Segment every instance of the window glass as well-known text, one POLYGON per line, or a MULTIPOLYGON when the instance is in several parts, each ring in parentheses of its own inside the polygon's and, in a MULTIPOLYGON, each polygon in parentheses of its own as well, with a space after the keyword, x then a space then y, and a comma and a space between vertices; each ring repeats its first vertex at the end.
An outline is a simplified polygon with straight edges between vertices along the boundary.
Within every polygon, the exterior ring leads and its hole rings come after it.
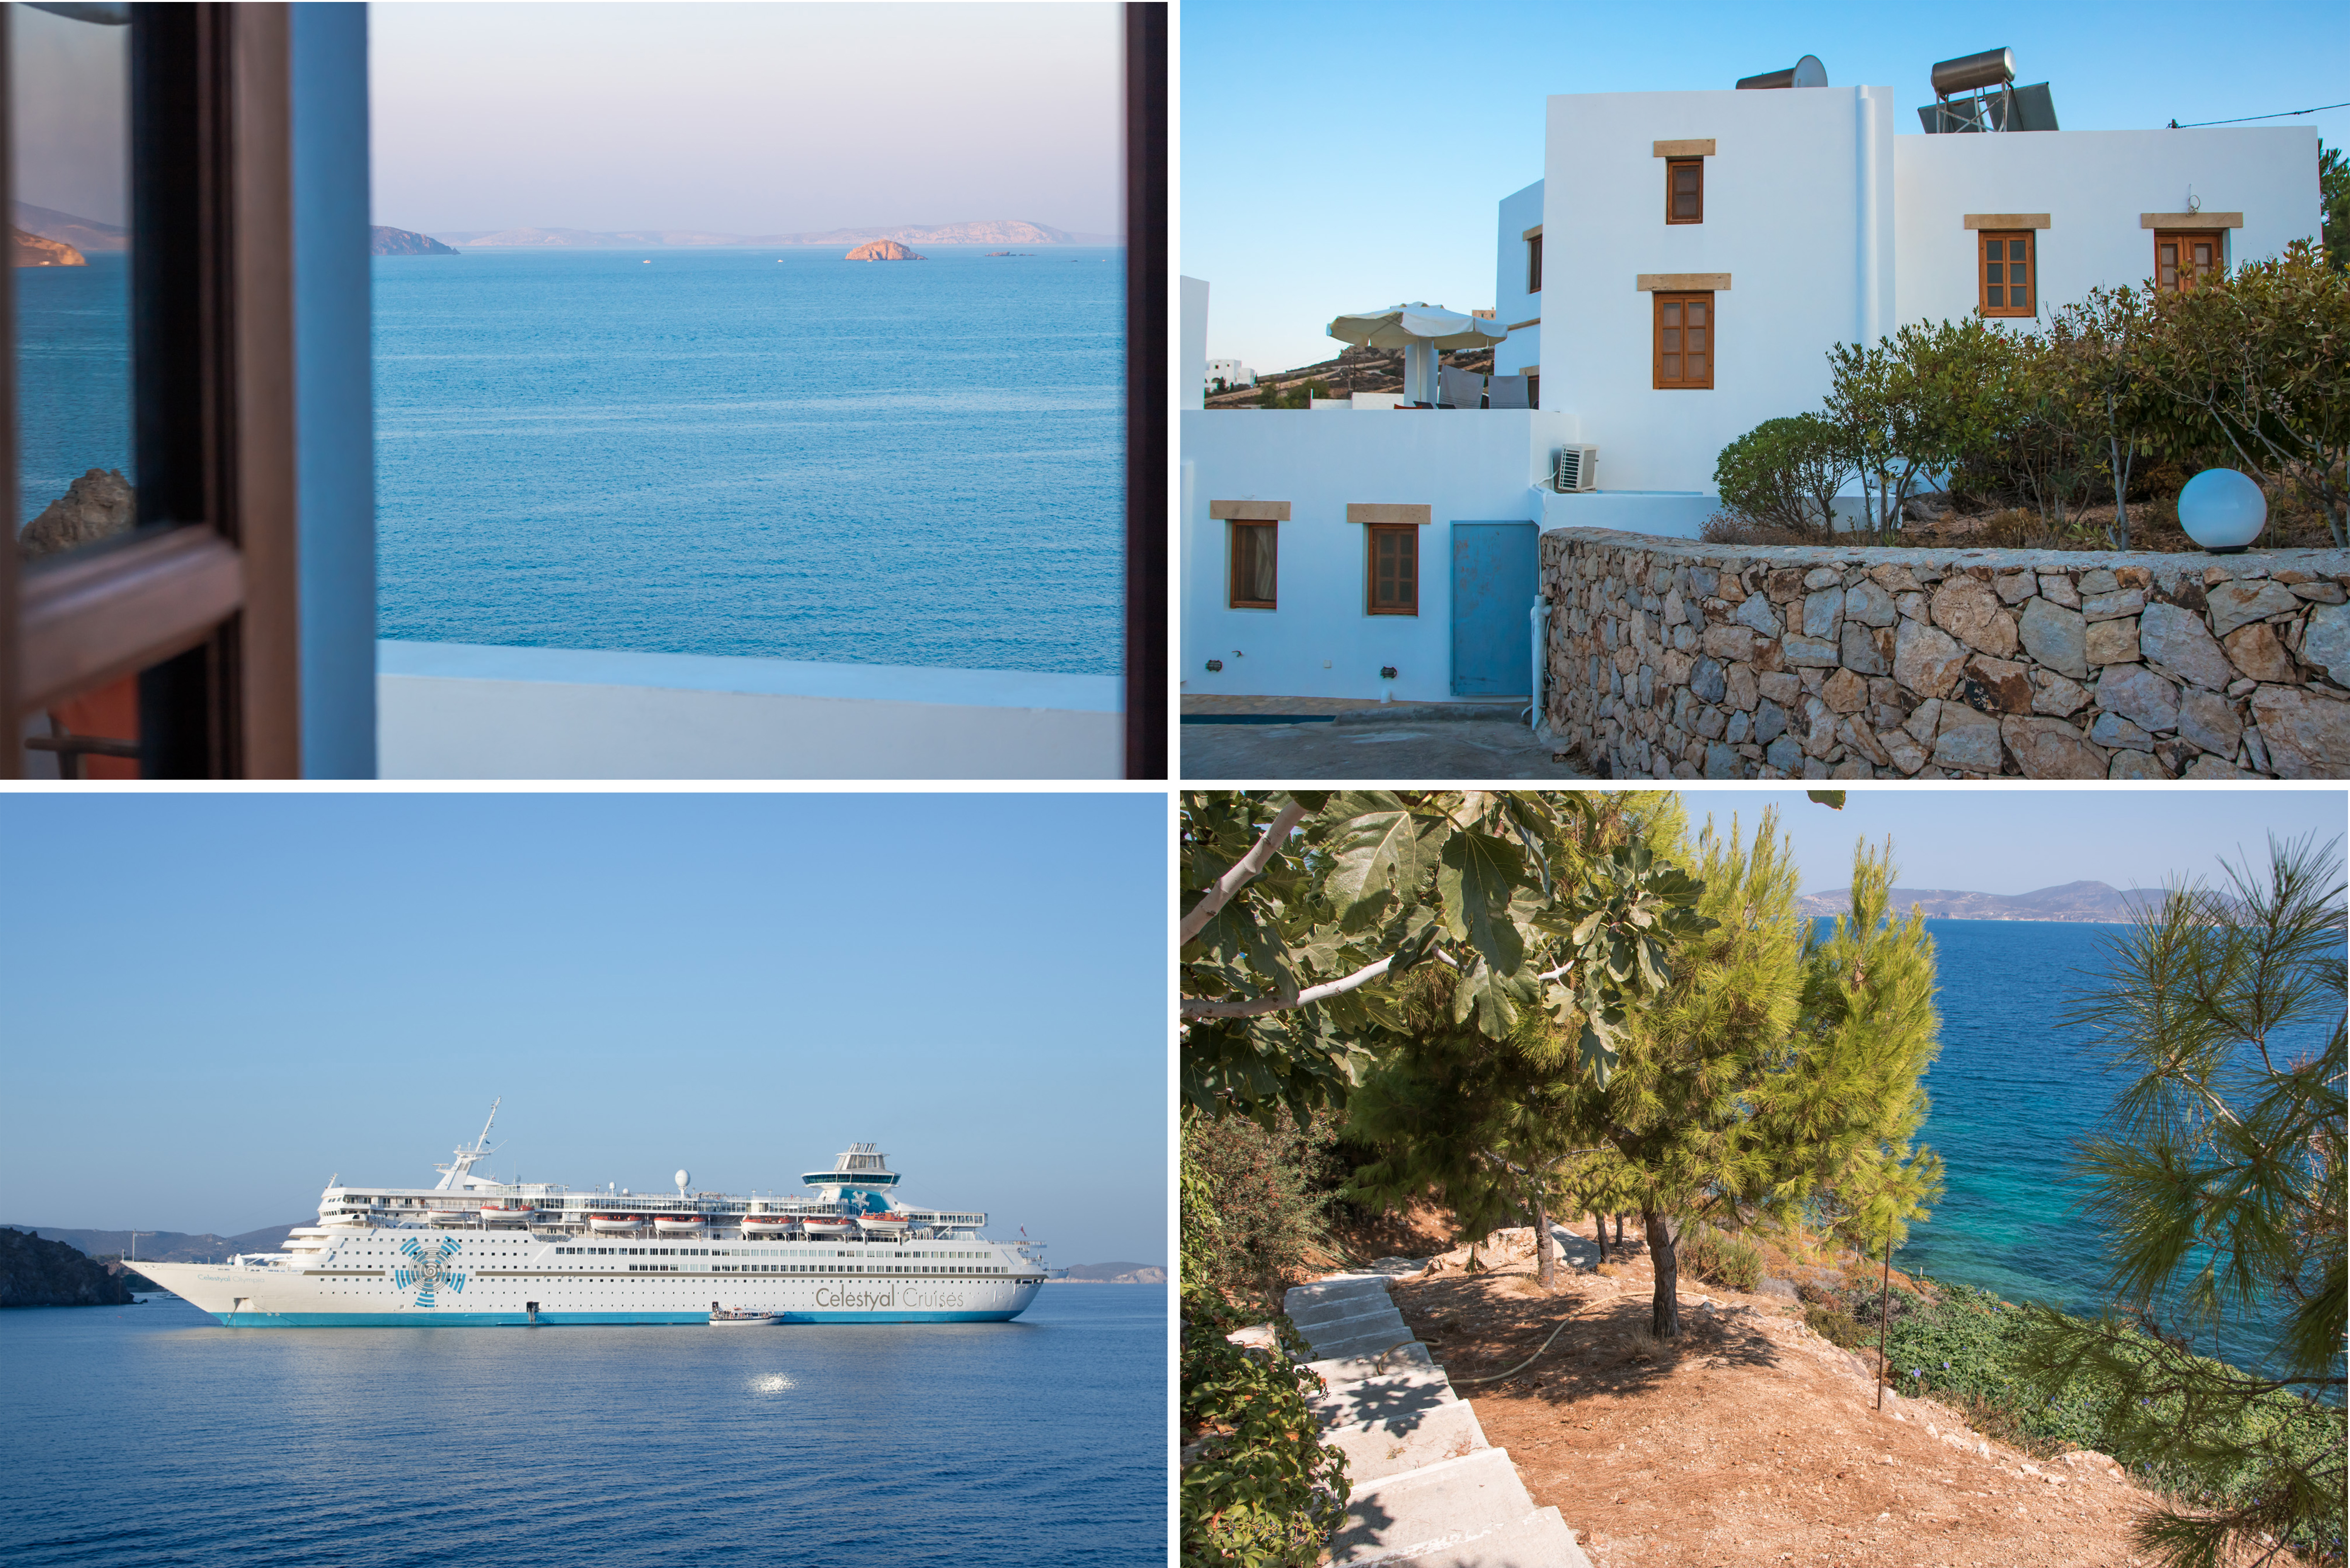
POLYGON ((1528 293, 1533 294, 1542 292, 1543 234, 1537 233, 1528 239, 1528 293))
POLYGON ((1679 223, 1702 223, 1704 163, 1701 159, 1668 160, 1668 222, 1679 223))
POLYGON ((1369 529, 1372 587, 1370 609, 1373 614, 1417 614, 1417 527, 1409 525, 1372 525, 1369 529))
POLYGON ((1236 607, 1275 607, 1277 604, 1277 524, 1235 522, 1231 524, 1232 572, 1231 604, 1236 607))
POLYGON ((1659 294, 1655 295, 1654 386, 1662 389, 1711 389, 1715 350, 1711 294, 1659 294))

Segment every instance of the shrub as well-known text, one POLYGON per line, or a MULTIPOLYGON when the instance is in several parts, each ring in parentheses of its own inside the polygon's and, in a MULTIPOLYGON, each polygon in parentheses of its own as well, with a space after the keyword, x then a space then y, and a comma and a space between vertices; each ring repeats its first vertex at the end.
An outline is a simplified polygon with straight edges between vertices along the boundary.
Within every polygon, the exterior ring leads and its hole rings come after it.
POLYGON ((1749 1242, 1699 1222, 1687 1226, 1675 1249, 1679 1265, 1694 1276, 1726 1288, 1750 1293, 1759 1286, 1763 1270, 1761 1251, 1749 1242))
POLYGON ((1786 530, 1800 535, 1830 530, 1833 501, 1852 466, 1838 454, 1836 433, 1815 415, 1770 419, 1729 444, 1719 455, 1714 479, 1726 510, 1733 519, 1755 525, 1786 530))
POLYGON ((1226 1336, 1246 1320, 1204 1291, 1186 1291, 1181 1332, 1181 1431, 1187 1452, 1180 1475, 1181 1560, 1186 1568, 1313 1568, 1343 1517, 1349 1491, 1344 1454, 1321 1441, 1322 1423, 1305 1402, 1324 1384, 1304 1363, 1305 1348, 1286 1317, 1274 1319, 1279 1344, 1271 1349, 1243 1349, 1226 1336))
POLYGON ((1284 1287, 1308 1271, 1312 1251, 1327 1244, 1327 1212, 1336 1182, 1331 1151, 1336 1142, 1335 1119, 1325 1112, 1302 1127, 1283 1108, 1271 1133, 1245 1116, 1187 1116, 1182 1131, 1186 1290, 1197 1285, 1264 1316, 1277 1313, 1284 1287))

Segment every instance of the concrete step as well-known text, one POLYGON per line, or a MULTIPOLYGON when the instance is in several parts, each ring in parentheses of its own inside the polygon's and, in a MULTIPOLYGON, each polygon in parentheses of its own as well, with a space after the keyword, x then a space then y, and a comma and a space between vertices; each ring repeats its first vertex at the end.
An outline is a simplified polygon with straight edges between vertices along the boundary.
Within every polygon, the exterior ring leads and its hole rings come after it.
MULTIPOLYGON (((1327 1340, 1349 1337, 1357 1334, 1400 1324, 1404 1322, 1396 1307, 1382 1303, 1359 1312, 1305 1322, 1292 1321, 1302 1335, 1314 1345, 1327 1340)), ((1408 1328, 1399 1331, 1398 1338, 1414 1337, 1408 1328)))
POLYGON ((1284 1293, 1284 1310, 1294 1317, 1301 1311, 1336 1301, 1361 1298, 1388 1299, 1388 1288, 1387 1279, 1378 1276, 1359 1276, 1321 1281, 1293 1287, 1284 1293))
MULTIPOLYGON (((1544 1508, 1492 1532, 1458 1542, 1438 1542, 1410 1555, 1375 1557, 1367 1562, 1409 1565, 1413 1568, 1591 1568, 1590 1561, 1555 1508, 1544 1508)), ((1334 1564, 1350 1560, 1334 1559, 1334 1564)))
POLYGON ((1354 1487, 1344 1523, 1329 1542, 1334 1565, 1410 1561, 1422 1553, 1458 1545, 1525 1521, 1535 1510, 1504 1449, 1488 1448, 1354 1487))
POLYGON ((1442 1370, 1416 1368, 1349 1382, 1309 1399, 1309 1405, 1327 1424, 1336 1425, 1372 1420, 1457 1402, 1457 1397, 1442 1370))
POLYGON ((1348 1459, 1348 1479, 1356 1486, 1465 1456, 1490 1447, 1471 1405, 1456 1401, 1415 1410, 1383 1414, 1374 1419, 1334 1426, 1326 1432, 1324 1441, 1339 1449, 1348 1459))
POLYGON ((1382 1355, 1376 1352, 1369 1355, 1325 1357, 1306 1365, 1322 1377, 1330 1391, 1336 1394, 1354 1383, 1402 1371, 1430 1368, 1434 1366, 1425 1345, 1416 1340, 1382 1355))
POLYGON ((1292 1322, 1301 1328, 1313 1324, 1372 1313, 1396 1310, 1390 1297, 1383 1292, 1318 1299, 1299 1303, 1286 1311, 1292 1322))
POLYGON ((1376 1356, 1414 1341, 1410 1329, 1397 1316, 1385 1321, 1365 1320, 1362 1327, 1349 1326, 1345 1334, 1308 1335, 1308 1341, 1317 1361, 1362 1355, 1376 1356))

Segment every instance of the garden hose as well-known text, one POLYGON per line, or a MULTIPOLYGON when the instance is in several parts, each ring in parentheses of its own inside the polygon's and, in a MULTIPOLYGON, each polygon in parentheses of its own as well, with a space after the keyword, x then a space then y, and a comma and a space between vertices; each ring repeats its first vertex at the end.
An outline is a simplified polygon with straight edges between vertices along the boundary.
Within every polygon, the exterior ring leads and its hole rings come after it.
POLYGON ((1451 1378, 1451 1382, 1457 1384, 1477 1384, 1505 1379, 1529 1366, 1545 1353, 1555 1340, 1574 1319, 1571 1312, 1553 1331, 1551 1334, 1533 1355, 1503 1374, 1475 1378, 1451 1378))

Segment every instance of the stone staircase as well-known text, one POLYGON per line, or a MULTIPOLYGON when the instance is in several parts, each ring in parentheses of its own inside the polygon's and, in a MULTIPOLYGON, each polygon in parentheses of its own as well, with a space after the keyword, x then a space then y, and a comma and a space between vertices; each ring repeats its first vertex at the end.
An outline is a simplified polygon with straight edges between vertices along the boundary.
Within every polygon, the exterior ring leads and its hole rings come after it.
POLYGON ((1374 1564, 1411 1564, 1418 1568, 1591 1568, 1556 1508, 1535 1509, 1505 1450, 1490 1447, 1469 1404, 1461 1400, 1394 1307, 1386 1278, 1377 1274, 1333 1277, 1291 1289, 1284 1303, 1287 1314, 1319 1358, 1310 1364, 1328 1387, 1314 1404, 1327 1427, 1326 1440, 1346 1453, 1352 1490, 1345 1522, 1330 1542, 1333 1568, 1368 1568, 1374 1564))

